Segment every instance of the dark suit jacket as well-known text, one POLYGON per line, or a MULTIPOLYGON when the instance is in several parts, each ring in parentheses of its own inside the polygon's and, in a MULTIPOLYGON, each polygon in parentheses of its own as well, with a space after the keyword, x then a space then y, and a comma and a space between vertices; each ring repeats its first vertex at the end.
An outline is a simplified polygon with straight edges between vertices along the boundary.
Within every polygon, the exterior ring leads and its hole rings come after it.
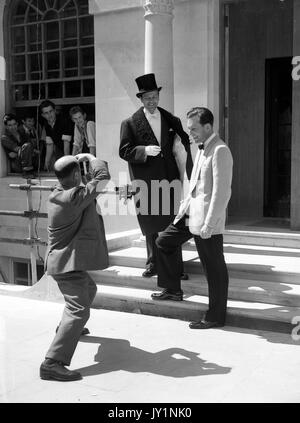
MULTIPOLYGON (((151 205, 154 201, 153 197, 151 203, 151 181, 157 180, 158 181, 166 180, 170 182, 175 180, 179 180, 179 172, 173 152, 173 145, 175 132, 179 135, 188 155, 187 166, 187 173, 190 177, 192 166, 192 162, 189 138, 183 129, 180 119, 160 107, 158 108, 161 114, 161 154, 154 157, 147 156, 145 152, 145 147, 149 145, 159 145, 150 125, 149 125, 142 107, 129 118, 122 122, 121 128, 119 154, 121 158, 128 162, 130 176, 132 181, 140 180, 146 183, 148 190, 148 214, 141 214, 138 210, 137 215, 141 229, 144 234, 150 234, 164 230, 174 219, 174 212, 165 216, 159 203, 157 207, 159 211, 158 215, 151 214, 151 205)), ((174 202, 171 198, 171 206, 174 210, 174 202)), ((140 208, 140 201, 135 205, 140 208)), ((161 203, 159 199, 156 200, 161 203)))
POLYGON ((12 152, 16 152, 16 148, 17 149, 27 142, 28 142, 28 139, 24 134, 19 131, 20 138, 18 139, 11 133, 7 130, 6 129, 1 137, 1 142, 3 147, 7 153, 12 152))
POLYGON ((32 166, 33 148, 30 144, 29 139, 23 133, 19 131, 20 139, 17 138, 11 133, 6 129, 1 137, 1 143, 7 155, 10 162, 11 167, 11 171, 18 172, 22 171, 23 167, 28 166, 32 166), (10 152, 16 153, 18 155, 14 158, 8 157, 10 152))
POLYGON ((102 269, 108 266, 108 254, 102 217, 96 211, 95 199, 100 194, 96 191, 97 183, 102 180, 109 180, 110 176, 106 162, 97 159, 91 163, 92 180, 84 186, 80 186, 69 189, 64 189, 60 184, 56 187, 49 197, 48 202, 48 246, 45 261, 45 268, 48 274, 59 274, 77 270, 95 270, 102 269))

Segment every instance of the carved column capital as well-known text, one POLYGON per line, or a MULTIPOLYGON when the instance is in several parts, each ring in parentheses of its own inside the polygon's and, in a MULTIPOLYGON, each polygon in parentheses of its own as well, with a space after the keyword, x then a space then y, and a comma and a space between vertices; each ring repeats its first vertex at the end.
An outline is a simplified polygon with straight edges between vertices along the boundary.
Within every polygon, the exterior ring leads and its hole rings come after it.
POLYGON ((143 0, 145 12, 145 16, 150 15, 158 14, 159 15, 168 15, 172 17, 173 17, 174 1, 175 0, 143 0))

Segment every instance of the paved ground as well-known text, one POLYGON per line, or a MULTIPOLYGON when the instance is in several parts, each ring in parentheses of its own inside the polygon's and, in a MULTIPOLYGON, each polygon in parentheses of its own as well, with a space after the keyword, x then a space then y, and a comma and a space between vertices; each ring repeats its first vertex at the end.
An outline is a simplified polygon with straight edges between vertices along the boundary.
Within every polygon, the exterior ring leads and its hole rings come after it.
POLYGON ((91 332, 91 336, 81 337, 70 368, 81 370, 84 380, 66 383, 43 381, 39 379, 39 366, 49 345, 64 305, 57 303, 18 298, 10 296, 0 296, 0 403, 45 403, 50 402, 69 403, 147 403, 254 402, 300 402, 300 341, 294 341, 290 335, 242 330, 229 327, 204 331, 191 331, 186 322, 155 317, 92 309, 88 326, 91 332))

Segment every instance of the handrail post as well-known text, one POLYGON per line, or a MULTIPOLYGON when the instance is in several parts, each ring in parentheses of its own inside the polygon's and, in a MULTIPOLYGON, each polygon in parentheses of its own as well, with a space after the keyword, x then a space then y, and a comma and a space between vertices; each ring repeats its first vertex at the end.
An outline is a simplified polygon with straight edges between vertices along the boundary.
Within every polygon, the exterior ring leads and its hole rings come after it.
MULTIPOLYGON (((31 268, 31 285, 33 285, 38 282, 37 281, 37 265, 35 251, 35 247, 33 243, 31 246, 30 252, 31 268)), ((28 211, 31 212, 33 211, 32 192, 33 191, 29 189, 28 191, 27 189, 27 197, 28 211)), ((29 239, 33 238, 34 229, 33 224, 33 219, 31 215, 29 218, 28 231, 29 229, 29 239)), ((31 180, 27 180, 27 184, 31 184, 31 180)))

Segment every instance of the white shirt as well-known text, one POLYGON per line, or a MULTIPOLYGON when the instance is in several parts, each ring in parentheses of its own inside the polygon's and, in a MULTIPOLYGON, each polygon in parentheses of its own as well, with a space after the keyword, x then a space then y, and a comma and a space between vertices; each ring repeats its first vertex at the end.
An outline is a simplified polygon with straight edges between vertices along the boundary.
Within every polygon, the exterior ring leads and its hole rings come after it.
MULTIPOLYGON (((86 123, 85 130, 84 128, 86 141, 88 147, 96 147, 96 126, 94 121, 87 121, 86 123)), ((82 151, 84 138, 82 132, 77 126, 75 123, 74 128, 74 144, 78 147, 80 152, 82 151)))
POLYGON ((210 142, 210 141, 217 135, 213 132, 209 138, 204 142, 204 148, 208 148, 207 147, 210 142))
POLYGON ((146 118, 148 121, 150 125, 159 144, 160 146, 161 142, 161 115, 158 109, 155 109, 154 113, 152 114, 146 109, 144 108, 143 110, 146 118))
POLYGON ((194 175, 198 175, 199 178, 199 171, 200 159, 204 153, 204 151, 207 147, 208 145, 215 136, 216 134, 213 132, 209 138, 204 142, 204 149, 200 150, 197 155, 194 162, 193 170, 195 169, 194 175))

